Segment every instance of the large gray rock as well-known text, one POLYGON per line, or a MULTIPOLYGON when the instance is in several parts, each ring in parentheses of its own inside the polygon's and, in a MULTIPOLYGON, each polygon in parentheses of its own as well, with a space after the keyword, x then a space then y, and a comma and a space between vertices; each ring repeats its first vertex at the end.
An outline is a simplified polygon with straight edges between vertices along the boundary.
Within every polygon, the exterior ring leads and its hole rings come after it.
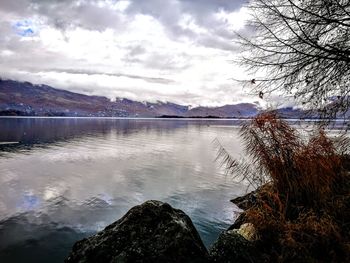
POLYGON ((264 187, 268 187, 266 186, 262 186, 255 190, 246 194, 247 195, 237 197, 231 200, 230 201, 236 205, 238 207, 243 210, 246 210, 252 207, 256 204, 259 194, 262 190, 264 187))
POLYGON ((259 262, 257 259, 257 253, 253 242, 249 241, 239 234, 237 230, 229 230, 221 233, 217 241, 213 245, 209 252, 210 254, 211 262, 226 263, 248 263, 259 262))
POLYGON ((190 219, 183 211, 172 208, 169 204, 158 201, 148 201, 143 204, 135 207, 128 211, 126 215, 97 234, 89 238, 77 242, 73 247, 72 251, 65 262, 68 263, 74 263, 78 262, 82 263, 127 262, 206 262, 208 258, 208 253, 190 219))

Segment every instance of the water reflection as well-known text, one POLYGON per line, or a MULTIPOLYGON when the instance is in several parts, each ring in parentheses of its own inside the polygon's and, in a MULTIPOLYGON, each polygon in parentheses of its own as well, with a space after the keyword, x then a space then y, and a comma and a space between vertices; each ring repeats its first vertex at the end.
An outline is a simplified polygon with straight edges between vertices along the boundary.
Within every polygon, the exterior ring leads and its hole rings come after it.
MULTIPOLYGON (((30 144, 41 143, 47 143, 54 142, 58 140, 65 140, 77 137, 92 136, 97 135, 102 136, 110 134, 111 130, 118 134, 123 134, 125 135, 136 132, 140 132, 157 131, 163 133, 167 131, 188 126, 195 126, 199 128, 209 125, 219 125, 217 120, 192 120, 151 119, 109 119, 97 118, 93 119, 85 118, 1 118, 0 121, 1 126, 0 141, 17 142, 30 144)), ((242 123, 238 120, 220 120, 219 124, 223 126, 242 123)))
POLYGON ((237 158, 241 152, 241 146, 237 133, 237 121, 169 120, 124 120, 102 119, 24 119, 0 119, 0 141, 19 141, 16 145, 0 146, 0 257, 12 262, 23 262, 16 251, 21 251, 22 255, 27 255, 25 261, 41 262, 54 261, 50 253, 57 248, 55 259, 60 263, 74 242, 82 237, 98 231, 119 218, 131 207, 149 199, 163 200, 183 210, 191 216, 206 245, 211 244, 221 230, 227 227, 233 220, 235 208, 229 201, 232 197, 242 194, 246 189, 242 185, 234 183, 231 178, 225 176, 219 166, 214 161, 216 152, 211 142, 217 137, 237 158), (38 250, 39 256, 33 257, 34 250, 38 250))
POLYGON ((0 233, 0 256, 1 262, 30 262, 28 263, 40 262, 44 263, 48 262, 52 262, 56 263, 63 262, 64 257, 76 240, 79 240, 93 233, 79 231, 73 228, 66 226, 62 226, 44 219, 39 222, 32 222, 34 221, 38 221, 38 215, 34 214, 28 214, 26 215, 17 215, 1 222, 0 233))

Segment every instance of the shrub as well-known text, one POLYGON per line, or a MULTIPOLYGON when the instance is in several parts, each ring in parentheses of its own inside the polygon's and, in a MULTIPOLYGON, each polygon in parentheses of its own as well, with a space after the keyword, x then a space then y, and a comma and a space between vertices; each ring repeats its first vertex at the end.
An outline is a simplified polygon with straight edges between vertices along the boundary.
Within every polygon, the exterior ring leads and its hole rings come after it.
POLYGON ((350 244, 349 229, 350 217, 349 213, 350 203, 350 190, 348 163, 349 140, 344 135, 332 140, 321 127, 308 138, 304 138, 299 132, 285 121, 279 119, 275 112, 268 112, 260 115, 242 126, 241 133, 249 161, 240 162, 231 158, 225 149, 221 145, 218 156, 226 166, 229 173, 246 180, 252 185, 256 187, 264 185, 258 193, 256 202, 243 213, 246 221, 254 224, 263 247, 271 256, 271 260, 284 262, 296 260, 318 262, 345 262, 349 257, 350 244))

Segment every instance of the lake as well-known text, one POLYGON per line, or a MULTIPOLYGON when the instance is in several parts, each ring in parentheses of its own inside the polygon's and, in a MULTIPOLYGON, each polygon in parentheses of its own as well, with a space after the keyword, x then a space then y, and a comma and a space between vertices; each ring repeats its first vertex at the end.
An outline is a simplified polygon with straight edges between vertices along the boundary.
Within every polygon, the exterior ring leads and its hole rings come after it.
POLYGON ((150 199, 162 200, 184 211, 191 217, 206 246, 210 246, 222 230, 226 229, 233 222, 238 210, 229 200, 245 193, 246 186, 233 180, 215 160, 217 152, 213 144, 213 139, 218 139, 234 157, 240 158, 242 151, 242 146, 238 135, 240 122, 236 120, 218 120, 148 119, 30 118, 0 118, 0 262, 62 262, 76 241, 97 232, 118 219, 132 207, 150 199))

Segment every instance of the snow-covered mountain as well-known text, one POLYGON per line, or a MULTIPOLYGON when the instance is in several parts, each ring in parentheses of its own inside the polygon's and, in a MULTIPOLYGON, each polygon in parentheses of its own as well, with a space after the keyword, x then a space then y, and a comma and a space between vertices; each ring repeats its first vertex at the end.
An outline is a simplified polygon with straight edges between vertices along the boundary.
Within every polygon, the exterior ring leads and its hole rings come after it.
POLYGON ((34 85, 28 82, 21 82, 10 80, 0 80, 0 115, 50 116, 80 116, 111 117, 162 117, 166 116, 171 117, 217 117, 240 118, 251 117, 257 114, 259 111, 258 105, 249 103, 242 103, 234 105, 227 105, 219 107, 191 107, 168 102, 141 102, 123 98, 118 98, 114 101, 102 96, 90 96, 55 88, 45 85, 34 85))

